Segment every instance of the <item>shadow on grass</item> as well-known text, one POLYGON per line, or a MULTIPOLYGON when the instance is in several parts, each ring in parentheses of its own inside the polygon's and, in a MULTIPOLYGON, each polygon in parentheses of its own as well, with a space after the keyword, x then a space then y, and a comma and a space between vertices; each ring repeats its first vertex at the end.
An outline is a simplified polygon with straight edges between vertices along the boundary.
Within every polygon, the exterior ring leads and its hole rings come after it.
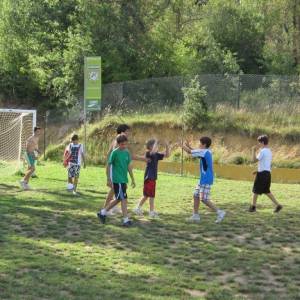
MULTIPOLYGON (((240 293, 257 296, 263 293, 273 293, 281 296, 289 292, 283 284, 287 279, 296 285, 298 279, 299 257, 299 240, 294 237, 300 234, 299 210, 285 211, 277 215, 271 215, 271 206, 261 206, 261 211, 255 214, 246 213, 247 204, 226 204, 228 215, 222 224, 214 224, 215 217, 214 213, 202 214, 201 224, 191 224, 184 221, 188 214, 162 213, 159 220, 150 220, 146 218, 134 218, 135 224, 132 228, 124 228, 120 226, 121 217, 111 217, 105 225, 100 224, 96 217, 97 203, 90 195, 85 196, 92 201, 76 198, 70 199, 63 196, 63 200, 50 201, 29 199, 24 201, 14 196, 8 195, 0 199, 1 229, 2 245, 9 244, 12 236, 17 236, 19 240, 30 239, 37 249, 40 241, 51 241, 55 244, 62 243, 70 246, 80 244, 84 246, 95 247, 95 251, 104 251, 108 261, 110 252, 131 253, 126 259, 127 263, 160 270, 160 275, 147 276, 142 280, 143 290, 147 290, 149 279, 164 287, 150 293, 154 295, 172 295, 166 286, 171 286, 178 276, 182 276, 181 285, 174 287, 175 299, 182 299, 184 288, 199 289, 199 280, 206 284, 205 292, 212 284, 225 285, 236 294, 240 293), (164 282, 158 283, 161 276, 164 282), (289 255, 284 255, 286 250, 289 255), (259 278, 260 284, 256 284, 259 278)), ((59 255, 54 255, 50 247, 46 254, 40 249, 42 257, 47 256, 47 260, 53 260, 53 267, 63 274, 63 279, 68 273, 75 282, 83 278, 91 280, 91 290, 104 292, 104 299, 111 297, 111 277, 116 282, 115 286, 124 286, 114 299, 123 298, 138 299, 139 288, 131 285, 129 281, 143 278, 141 274, 134 276, 118 272, 114 269, 104 269, 107 273, 100 276, 103 290, 95 284, 100 277, 91 270, 85 274, 73 267, 83 264, 82 258, 88 260, 89 254, 83 251, 80 257, 64 258, 59 255), (65 272, 60 266, 67 264, 65 272)), ((97 266, 95 270, 101 273, 101 266, 97 266)), ((43 271, 41 261, 37 266, 43 271)), ((89 295, 89 290, 85 290, 85 295, 89 295)))

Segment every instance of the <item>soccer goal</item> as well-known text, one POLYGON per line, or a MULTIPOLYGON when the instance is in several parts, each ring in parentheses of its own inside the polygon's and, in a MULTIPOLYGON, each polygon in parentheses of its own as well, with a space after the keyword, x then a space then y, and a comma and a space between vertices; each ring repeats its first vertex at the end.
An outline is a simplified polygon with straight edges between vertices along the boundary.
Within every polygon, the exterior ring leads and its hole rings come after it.
POLYGON ((33 130, 36 125, 36 110, 3 109, 0 109, 0 168, 8 167, 13 170, 21 169, 22 163, 24 159, 24 153, 26 145, 26 140, 33 134, 33 130))

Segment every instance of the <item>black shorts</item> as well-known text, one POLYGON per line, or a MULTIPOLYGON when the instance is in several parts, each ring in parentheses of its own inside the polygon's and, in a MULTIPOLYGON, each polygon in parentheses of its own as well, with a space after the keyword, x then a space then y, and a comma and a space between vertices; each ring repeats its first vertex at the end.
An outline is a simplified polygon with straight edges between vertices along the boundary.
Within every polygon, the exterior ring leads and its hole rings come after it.
POLYGON ((268 194, 270 193, 271 181, 271 173, 268 171, 265 171, 261 172, 257 172, 253 187, 253 193, 256 194, 260 195, 263 194, 268 194))
POLYGON ((127 198, 127 184, 123 183, 113 183, 113 186, 115 195, 115 199, 118 200, 126 200, 127 198))

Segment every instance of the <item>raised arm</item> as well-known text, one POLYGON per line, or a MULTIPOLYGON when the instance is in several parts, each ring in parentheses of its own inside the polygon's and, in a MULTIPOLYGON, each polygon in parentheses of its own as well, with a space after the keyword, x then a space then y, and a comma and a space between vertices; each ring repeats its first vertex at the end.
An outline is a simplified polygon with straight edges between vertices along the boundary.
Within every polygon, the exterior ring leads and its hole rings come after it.
POLYGON ((161 153, 164 154, 164 157, 167 158, 170 156, 170 147, 168 142, 165 142, 165 152, 161 153))
POLYGON ((191 154, 191 151, 194 150, 190 145, 189 142, 186 141, 183 145, 182 143, 182 149, 189 154, 191 154))
POLYGON ((159 140, 155 139, 155 142, 151 151, 150 150, 150 155, 151 155, 155 154, 158 150, 158 141, 159 140))
POLYGON ((254 163, 258 161, 257 156, 257 148, 258 147, 254 146, 252 148, 252 160, 254 163))

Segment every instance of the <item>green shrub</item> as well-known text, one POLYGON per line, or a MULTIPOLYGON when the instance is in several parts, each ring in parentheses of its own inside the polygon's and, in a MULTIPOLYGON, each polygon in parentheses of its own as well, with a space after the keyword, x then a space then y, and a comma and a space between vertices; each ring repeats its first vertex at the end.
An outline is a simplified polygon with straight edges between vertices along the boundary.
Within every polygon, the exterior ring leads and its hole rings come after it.
POLYGON ((184 125, 190 128, 194 129, 201 128, 201 124, 208 120, 208 106, 204 100, 207 94, 206 89, 200 85, 199 76, 195 76, 195 78, 191 80, 190 84, 182 89, 184 96, 183 117, 183 121, 184 125))

